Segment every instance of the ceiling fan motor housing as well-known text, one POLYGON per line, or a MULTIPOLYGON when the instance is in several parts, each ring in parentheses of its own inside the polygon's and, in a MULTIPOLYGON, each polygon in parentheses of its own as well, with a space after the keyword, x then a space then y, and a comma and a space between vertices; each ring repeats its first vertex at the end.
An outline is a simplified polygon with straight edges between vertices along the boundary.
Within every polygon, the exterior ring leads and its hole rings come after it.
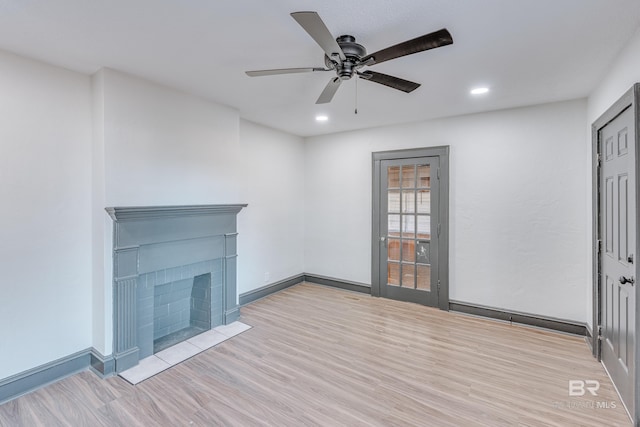
POLYGON ((355 42, 355 37, 348 35, 342 35, 335 40, 343 51, 346 58, 342 63, 336 63, 332 59, 325 55, 325 63, 328 68, 333 69, 335 68, 338 76, 343 80, 347 80, 351 78, 360 64, 360 59, 366 55, 366 49, 361 45, 355 42))

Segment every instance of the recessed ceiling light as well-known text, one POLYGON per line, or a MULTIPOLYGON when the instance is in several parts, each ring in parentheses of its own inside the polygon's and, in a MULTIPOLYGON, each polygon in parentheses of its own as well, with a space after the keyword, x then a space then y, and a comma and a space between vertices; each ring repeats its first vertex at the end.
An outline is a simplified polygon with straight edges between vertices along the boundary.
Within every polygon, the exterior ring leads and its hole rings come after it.
POLYGON ((319 122, 324 122, 328 121, 328 116, 324 115, 317 115, 315 119, 319 122))
POLYGON ((485 87, 479 87, 471 90, 470 93, 473 95, 478 95, 485 94, 489 92, 489 88, 485 87))

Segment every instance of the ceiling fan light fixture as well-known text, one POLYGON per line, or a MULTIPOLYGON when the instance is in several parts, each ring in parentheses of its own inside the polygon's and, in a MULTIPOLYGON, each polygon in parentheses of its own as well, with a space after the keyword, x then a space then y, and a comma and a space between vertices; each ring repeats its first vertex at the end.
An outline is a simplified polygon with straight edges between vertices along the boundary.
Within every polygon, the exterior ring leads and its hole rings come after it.
POLYGON ((317 12, 310 11, 292 12, 291 15, 324 52, 324 58, 325 68, 315 67, 292 68, 248 71, 244 72, 250 77, 266 76, 282 74, 335 71, 336 76, 330 80, 315 104, 326 104, 331 102, 342 81, 351 79, 354 75, 358 75, 369 81, 408 93, 418 88, 420 84, 412 82, 396 77, 369 71, 361 72, 360 68, 374 65, 390 60, 453 44, 452 36, 446 28, 391 46, 373 53, 368 53, 364 46, 357 43, 355 36, 344 34, 335 39, 317 12))
POLYGON ((324 122, 328 121, 328 116, 324 115, 317 115, 315 118, 316 121, 320 122, 324 122))
POLYGON ((487 87, 478 87, 473 89, 469 92, 473 95, 480 95, 485 94, 489 92, 489 88, 487 87))

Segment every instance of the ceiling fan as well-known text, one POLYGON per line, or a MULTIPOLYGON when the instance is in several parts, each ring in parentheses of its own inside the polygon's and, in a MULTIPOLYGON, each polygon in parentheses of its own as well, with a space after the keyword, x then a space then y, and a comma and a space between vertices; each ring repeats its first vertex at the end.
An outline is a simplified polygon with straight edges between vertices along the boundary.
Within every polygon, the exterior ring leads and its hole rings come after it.
POLYGON ((395 45, 367 55, 366 49, 355 41, 355 37, 348 35, 342 35, 334 39, 319 15, 315 12, 295 12, 290 14, 325 52, 324 62, 326 68, 316 67, 275 69, 249 71, 245 73, 251 77, 284 74, 314 72, 335 71, 337 76, 331 79, 316 102, 316 104, 330 103, 343 80, 349 80, 355 74, 361 78, 393 88, 408 93, 418 88, 420 84, 392 76, 368 70, 360 71, 362 67, 378 64, 385 61, 452 44, 453 42, 451 35, 445 28, 395 45))

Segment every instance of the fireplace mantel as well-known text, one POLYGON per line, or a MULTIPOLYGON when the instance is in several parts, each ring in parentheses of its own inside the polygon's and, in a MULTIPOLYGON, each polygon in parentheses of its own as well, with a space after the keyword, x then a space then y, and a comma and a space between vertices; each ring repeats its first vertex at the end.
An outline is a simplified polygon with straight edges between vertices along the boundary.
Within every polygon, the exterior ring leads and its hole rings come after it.
POLYGON ((247 204, 217 204, 215 205, 189 205, 167 206, 147 206, 125 207, 109 207, 105 209, 114 221, 139 220, 137 219, 170 217, 217 214, 223 214, 228 213, 235 214, 239 213, 241 209, 247 206, 247 204))
POLYGON ((113 271, 114 355, 116 372, 121 372, 137 364, 141 358, 148 356, 153 344, 153 336, 149 336, 149 327, 153 328, 153 308, 149 311, 146 301, 153 300, 153 289, 164 283, 193 278, 205 274, 210 274, 212 279, 211 297, 212 305, 217 308, 211 312, 211 327, 232 322, 239 318, 236 292, 237 246, 237 214, 248 204, 144 206, 106 208, 114 223, 113 258, 113 271))

